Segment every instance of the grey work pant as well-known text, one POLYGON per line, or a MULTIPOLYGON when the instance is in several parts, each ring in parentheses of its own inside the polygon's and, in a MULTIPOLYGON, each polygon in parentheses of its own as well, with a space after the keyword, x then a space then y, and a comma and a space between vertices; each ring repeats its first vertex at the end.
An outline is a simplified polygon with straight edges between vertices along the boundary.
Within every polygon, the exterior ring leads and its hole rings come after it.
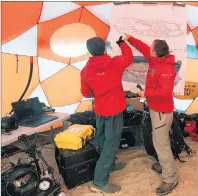
POLYGON ((113 116, 106 117, 102 116, 96 116, 96 128, 97 126, 96 136, 95 140, 96 140, 100 152, 100 156, 98 161, 97 162, 94 175, 94 179, 93 183, 97 186, 104 186, 108 181, 109 175, 114 168, 115 164, 115 160, 116 154, 119 148, 122 133, 123 123, 123 113, 120 113, 120 114, 113 116))

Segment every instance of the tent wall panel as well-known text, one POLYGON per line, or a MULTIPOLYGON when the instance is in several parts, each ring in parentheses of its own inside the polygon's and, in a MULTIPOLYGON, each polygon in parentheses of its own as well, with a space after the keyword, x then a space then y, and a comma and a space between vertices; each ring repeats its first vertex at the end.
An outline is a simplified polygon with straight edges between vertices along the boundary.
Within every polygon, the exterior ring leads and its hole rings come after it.
POLYGON ((189 100, 190 98, 190 100, 194 99, 198 97, 198 83, 194 82, 186 82, 185 85, 184 91, 184 95, 174 95, 175 98, 180 99, 184 99, 189 100))
POLYGON ((23 33, 35 25, 36 25, 39 20, 42 8, 42 6, 43 2, 15 2, 9 1, 11 2, 1 2, 2 6, 2 44, 3 44, 15 38, 23 33))
POLYGON ((80 112, 87 111, 91 111, 92 109, 92 102, 87 100, 88 101, 82 101, 75 112, 75 113, 80 112))
MULTIPOLYGON (((196 45, 198 48, 198 27, 196 27, 196 28, 192 30, 193 35, 195 40, 196 45)), ((198 19, 197 18, 197 20, 198 20, 198 19)))
POLYGON ((97 34, 97 36, 98 36, 104 39, 105 41, 107 37, 110 30, 110 27, 106 24, 104 23, 90 12, 86 9, 83 9, 82 14, 80 21, 81 22, 90 26, 94 29, 97 34))
POLYGON ((80 90, 80 71, 72 66, 69 65, 56 74, 54 76, 47 79, 41 83, 41 85, 49 102, 50 106, 54 107, 55 106, 63 106, 76 103, 81 101, 82 97, 80 90))
POLYGON ((187 114, 191 114, 198 113, 198 100, 195 100, 189 107, 186 111, 185 113, 187 114))
POLYGON ((187 59, 187 63, 186 74, 186 81, 190 82, 194 82, 198 83, 198 59, 187 59))
MULTIPOLYGON (((71 114, 77 112, 91 109, 90 100, 86 100, 81 94, 80 89, 80 72, 85 65, 90 55, 87 51, 79 53, 79 43, 84 47, 89 36, 99 36, 108 42, 109 51, 111 47, 109 38, 107 39, 110 29, 108 11, 104 12, 102 10, 108 7, 110 2, 56 2, 22 2, 2 2, 2 44, 8 44, 11 49, 5 53, 12 53, 16 55, 2 53, 2 117, 11 110, 11 102, 17 101, 23 93, 28 81, 30 68, 29 55, 34 56, 34 63, 33 76, 28 90, 23 98, 38 96, 42 101, 56 109, 56 111, 69 113, 71 114), (18 49, 12 44, 19 38, 28 34, 25 34, 35 26, 39 27, 37 28, 35 46, 36 50, 35 54, 29 53, 31 46, 27 43, 32 43, 34 38, 27 38, 32 40, 20 39, 25 43, 17 42, 18 49), (54 49, 54 44, 59 43, 65 45, 60 47, 61 53, 54 49), (72 28, 79 25, 78 33, 72 36, 72 28), (92 29, 87 31, 87 35, 85 32, 86 27, 92 29), (71 56, 71 51, 78 52, 71 56), (76 47, 67 47, 76 44, 76 47), (17 65, 17 55, 19 60, 17 65), (37 63, 37 57, 40 59, 37 63), (94 32, 92 35, 90 32, 94 32)), ((187 36, 187 56, 186 85, 185 96, 175 96, 175 107, 177 111, 183 112, 187 109, 186 113, 198 112, 198 101, 196 98, 198 95, 198 37, 198 18, 192 13, 198 9, 198 2, 182 2, 189 5, 188 13, 187 36)), ((172 4, 176 3, 172 1, 170 2, 157 2, 160 4, 172 4)), ((132 2, 136 4, 141 2, 132 2)))
POLYGON ((60 2, 54 1, 48 1, 44 2, 43 1, 43 5, 41 14, 39 22, 44 22, 58 17, 75 10, 79 8, 80 8, 80 6, 76 4, 71 2, 67 2, 61 1, 60 2))
MULTIPOLYGON (((30 73, 30 57, 26 56, 19 56, 7 54, 2 53, 2 105, 2 116, 4 116, 11 111, 11 103, 19 100, 24 91, 28 81, 30 73), (18 59, 18 66, 17 63, 17 57, 18 59)), ((37 59, 38 58, 34 57, 33 64, 33 73, 30 85, 24 97, 24 99, 28 98, 31 93, 32 93, 39 83, 39 75, 38 70, 37 59)))
POLYGON ((2 52, 4 53, 15 54, 29 56, 37 56, 37 25, 36 25, 30 29, 14 39, 2 45, 2 52))
POLYGON ((42 23, 41 22, 38 26, 38 56, 60 62, 67 63, 67 65, 70 61, 70 58, 67 58, 56 55, 51 49, 50 46, 50 41, 51 37, 56 31, 58 29, 64 26, 65 25, 74 23, 78 23, 82 10, 82 8, 79 8, 79 9, 49 21, 42 23))

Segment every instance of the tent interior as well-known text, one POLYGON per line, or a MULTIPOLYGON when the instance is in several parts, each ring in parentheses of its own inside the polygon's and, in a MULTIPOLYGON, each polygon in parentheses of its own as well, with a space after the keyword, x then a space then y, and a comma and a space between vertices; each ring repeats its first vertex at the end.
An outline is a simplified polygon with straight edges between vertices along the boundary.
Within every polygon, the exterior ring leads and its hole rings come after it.
MULTIPOLYGON (((20 100, 38 96, 41 102, 56 109, 57 112, 63 112, 71 114, 77 112, 85 111, 91 107, 91 101, 83 97, 80 92, 80 72, 85 65, 89 57, 89 54, 86 48, 86 40, 94 36, 98 36, 104 39, 108 43, 110 43, 109 37, 110 25, 110 2, 2 2, 2 50, 1 54, 2 60, 2 117, 11 111, 11 103, 20 100), (33 55, 33 68, 31 71, 30 60, 33 55), (31 82, 26 90, 28 81, 31 82)), ((186 42, 187 60, 185 92, 184 96, 175 95, 174 100, 175 106, 175 110, 189 114, 194 113, 198 111, 198 52, 197 48, 198 44, 198 8, 196 2, 186 2, 188 9, 188 18, 186 42)), ((109 46, 107 50, 110 55, 112 50, 109 46)))
MULTIPOLYGON (((110 25, 110 18, 111 2, 105 1, 69 2, 35 1, 25 2, 6 1, 8 2, 1 2, 2 17, 1 18, 2 23, 1 70, 1 75, 2 79, 1 116, 4 117, 12 111, 11 103, 29 98, 38 97, 40 101, 53 108, 57 112, 71 114, 92 110, 92 99, 83 97, 81 93, 80 74, 90 56, 86 48, 86 42, 90 37, 98 36, 105 40, 107 53, 111 56, 110 25)), ((186 30, 186 45, 187 59, 186 64, 184 95, 174 95, 174 106, 176 111, 190 115, 198 112, 198 2, 178 2, 186 4, 188 10, 187 17, 188 15, 186 30)), ((131 196, 154 195, 154 189, 161 178, 151 170, 150 160, 142 148, 121 152, 118 156, 119 160, 124 160, 129 164, 123 172, 112 174, 115 182, 123 187, 122 191, 112 195, 119 196, 131 196)), ((171 196, 194 196, 198 195, 197 177, 198 157, 196 154, 193 158, 186 158, 187 162, 183 164, 177 161, 178 170, 181 177, 181 186, 171 196)), ((64 188, 67 196, 100 196, 109 194, 92 193, 86 185, 70 191, 64 188)), ((56 179, 64 185, 62 178, 60 178, 54 158, 54 152, 42 146, 42 153, 46 156, 47 162, 54 166, 56 179)), ((198 151, 198 144, 188 139, 189 144, 193 147, 194 152, 198 151)), ((173 6, 176 2, 164 2, 173 6)), ((20 153, 13 158, 22 156, 20 153)))

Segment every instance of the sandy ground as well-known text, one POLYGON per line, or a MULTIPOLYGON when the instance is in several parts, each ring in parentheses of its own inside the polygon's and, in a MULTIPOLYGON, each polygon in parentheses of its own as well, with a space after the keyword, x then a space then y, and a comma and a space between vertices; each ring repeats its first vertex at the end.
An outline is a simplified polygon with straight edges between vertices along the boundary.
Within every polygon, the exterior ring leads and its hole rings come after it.
MULTIPOLYGON (((152 196, 156 195, 155 190, 161 181, 161 177, 151 170, 151 161, 150 157, 146 155, 145 151, 142 149, 130 149, 130 150, 119 152, 118 155, 119 161, 124 161, 128 163, 126 167, 121 171, 115 172, 111 174, 110 181, 115 184, 121 186, 121 190, 117 193, 110 195, 119 196, 152 196)), ((179 176, 179 183, 176 189, 169 195, 172 196, 198 196, 198 143, 192 142, 189 137, 186 142, 192 147, 195 156, 191 157, 182 158, 187 161, 184 163, 182 163, 177 160, 176 162, 179 176)), ((53 150, 47 149, 44 147, 42 147, 42 152, 45 158, 55 170, 55 176, 57 180, 62 184, 62 188, 65 192, 67 196, 106 196, 110 194, 96 193, 90 190, 89 185, 90 183, 85 184, 71 190, 67 190, 61 177, 58 172, 54 157, 54 153, 53 150)), ((20 153, 8 158, 11 161, 17 160, 17 157, 19 157, 24 153, 20 153)), ((2 166, 8 160, 6 159, 2 159, 2 166)))

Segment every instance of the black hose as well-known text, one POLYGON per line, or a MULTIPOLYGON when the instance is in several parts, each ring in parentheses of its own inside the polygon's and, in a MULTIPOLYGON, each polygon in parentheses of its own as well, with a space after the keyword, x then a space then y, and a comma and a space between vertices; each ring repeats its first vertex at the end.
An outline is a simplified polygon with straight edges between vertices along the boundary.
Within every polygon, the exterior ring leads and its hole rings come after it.
MULTIPOLYGON (((29 78, 25 89, 18 101, 21 101, 26 93, 28 89, 32 79, 33 69, 33 58, 31 55, 30 60, 30 67, 29 78)), ((11 114, 13 111, 13 109, 12 109, 9 114, 11 114)))

